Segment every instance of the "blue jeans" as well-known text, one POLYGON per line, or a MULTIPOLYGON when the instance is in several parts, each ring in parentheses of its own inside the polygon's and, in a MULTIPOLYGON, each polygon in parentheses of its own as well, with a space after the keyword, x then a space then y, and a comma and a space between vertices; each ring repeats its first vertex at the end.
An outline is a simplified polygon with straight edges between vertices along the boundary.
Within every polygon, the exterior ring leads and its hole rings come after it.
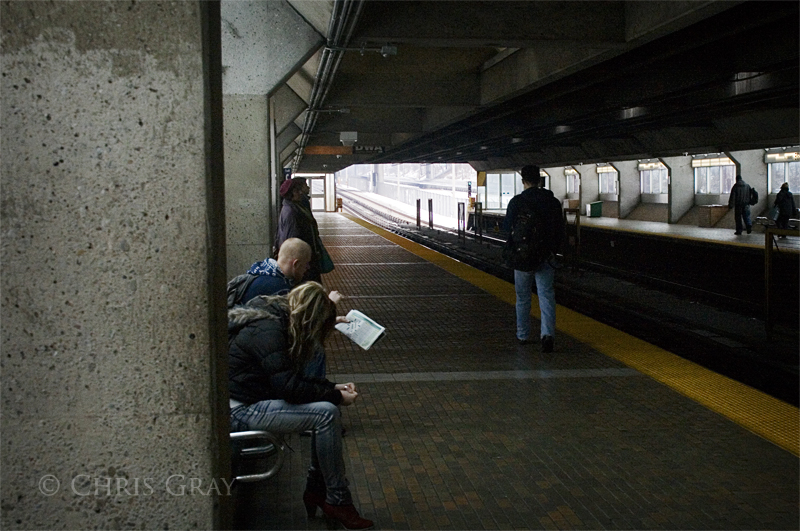
POLYGON ((750 205, 735 205, 734 212, 736 228, 736 232, 742 232, 742 230, 751 230, 752 227, 750 211, 750 205))
POLYGON ((300 433, 306 430, 312 430, 312 462, 308 472, 307 489, 318 492, 325 488, 327 502, 332 505, 344 505, 353 503, 345 474, 345 466, 342 453, 342 436, 341 415, 338 407, 330 402, 318 402, 303 404, 291 404, 282 400, 268 400, 231 408, 231 431, 263 430, 278 434, 300 433))
POLYGON ((516 298, 516 320, 517 324, 516 337, 521 340, 529 340, 531 331, 530 317, 532 288, 535 281, 541 316, 541 325, 540 336, 555 336, 555 316, 556 310, 554 286, 554 280, 555 272, 553 267, 546 261, 534 271, 526 272, 515 270, 514 274, 516 298))

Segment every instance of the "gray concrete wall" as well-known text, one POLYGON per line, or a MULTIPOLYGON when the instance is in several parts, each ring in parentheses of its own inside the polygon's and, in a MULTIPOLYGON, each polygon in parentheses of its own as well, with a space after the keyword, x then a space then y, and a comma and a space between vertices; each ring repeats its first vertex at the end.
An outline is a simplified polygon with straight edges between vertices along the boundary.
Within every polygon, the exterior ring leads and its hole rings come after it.
POLYGON ((217 239, 212 211, 206 130, 203 34, 205 2, 133 2, 11 2, 0 5, 2 32, 2 279, 2 471, 2 529, 88 529, 92 528, 205 529, 215 527, 215 484, 227 492, 216 473, 219 451, 214 412, 215 333, 209 323, 221 299, 209 299, 210 267, 217 239), (203 486, 193 493, 186 488, 193 477, 203 486))
MULTIPOLYGON (((764 161, 764 150, 758 150, 736 151, 729 153, 730 158, 739 165, 736 172, 742 175, 744 181, 756 189, 759 194, 759 202, 755 205, 751 206, 751 214, 754 220, 756 215, 760 215, 769 208, 768 199, 768 170, 767 165, 764 161)), ((726 201, 730 195, 726 195, 725 197, 726 201)))
POLYGON ((268 156, 269 135, 267 95, 229 95, 224 95, 225 172, 227 235, 227 275, 228 279, 245 272, 255 261, 264 259, 269 253, 274 238, 269 221, 270 205, 270 172, 268 156))
POLYGON ((619 173, 619 219, 625 219, 640 203, 641 192, 640 177, 638 169, 638 163, 635 159, 631 161, 617 161, 613 163, 619 173))
POLYGON ((694 172, 691 166, 691 157, 685 156, 680 157, 670 157, 662 158, 662 162, 667 166, 670 172, 670 176, 669 223, 676 223, 686 214, 691 210, 695 203, 694 184, 694 172))
POLYGON ((550 177, 549 181, 550 185, 550 189, 558 200, 562 201, 567 197, 566 188, 566 181, 564 175, 564 167, 549 167, 547 168, 542 168, 550 177))
POLYGON ((299 96, 283 85, 303 64, 324 41, 321 35, 285 1, 252 1, 224 0, 221 4, 222 29, 221 33, 222 45, 225 139, 225 157, 227 225, 228 244, 227 277, 231 278, 246 271, 254 261, 265 258, 271 252, 279 212, 277 191, 283 179, 281 153, 285 155, 298 133, 298 127, 293 133, 287 129, 306 104, 299 96))
POLYGON ((573 166, 580 173, 580 188, 581 210, 582 214, 586 214, 586 205, 599 200, 599 183, 595 167, 592 163, 573 166))

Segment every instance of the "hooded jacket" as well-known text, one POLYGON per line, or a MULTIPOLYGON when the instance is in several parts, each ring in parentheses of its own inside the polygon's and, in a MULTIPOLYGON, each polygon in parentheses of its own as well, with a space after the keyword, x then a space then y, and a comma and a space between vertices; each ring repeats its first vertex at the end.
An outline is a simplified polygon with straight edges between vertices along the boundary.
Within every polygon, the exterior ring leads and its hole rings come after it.
POLYGON ((246 305, 237 307, 229 311, 229 397, 248 405, 259 401, 279 399, 290 403, 299 404, 326 401, 338 405, 342 402, 341 393, 335 389, 335 384, 327 380, 308 377, 302 374, 302 367, 296 367, 289 354, 290 340, 288 332, 289 315, 282 307, 257 296, 246 305))
POLYGON ((255 277, 244 292, 240 299, 239 304, 245 304, 255 297, 261 295, 286 295, 294 286, 293 280, 285 275, 278 265, 277 261, 272 258, 268 258, 262 261, 257 262, 251 266, 247 273, 255 277))

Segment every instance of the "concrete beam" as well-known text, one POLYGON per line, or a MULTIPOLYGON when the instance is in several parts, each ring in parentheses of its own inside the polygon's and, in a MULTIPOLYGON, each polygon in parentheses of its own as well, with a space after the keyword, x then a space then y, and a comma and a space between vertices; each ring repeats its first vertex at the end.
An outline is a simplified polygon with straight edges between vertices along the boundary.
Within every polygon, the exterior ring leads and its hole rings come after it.
POLYGON ((333 8, 333 1, 307 0, 287 0, 288 4, 297 11, 299 15, 311 25, 318 33, 326 38, 328 37, 328 30, 333 8))
POLYGON ((322 53, 319 49, 304 63, 302 67, 298 70, 287 80, 286 84, 300 97, 306 102, 310 102, 314 82, 321 58, 322 53))
POLYGON ((274 117, 276 124, 276 128, 279 134, 297 119, 307 108, 307 103, 301 98, 287 85, 282 85, 271 97, 274 107, 274 117))
POLYGON ((325 104, 331 107, 375 106, 414 107, 443 106, 478 106, 480 99, 480 82, 477 72, 465 73, 459 76, 449 75, 428 74, 420 72, 411 73, 397 72, 381 75, 366 72, 362 74, 341 73, 337 75, 337 82, 331 90, 325 104))
POLYGON ((743 3, 743 0, 726 1, 712 0, 699 1, 695 0, 672 0, 668 1, 625 1, 625 40, 644 42, 677 30, 743 3))
POLYGON ((358 29, 351 42, 390 43, 453 47, 458 46, 529 47, 540 41, 624 42, 625 32, 624 1, 599 2, 587 1, 559 2, 511 1, 495 2, 467 1, 452 2, 420 1, 393 1, 389 2, 367 2, 362 13, 358 29))
POLYGON ((298 127, 293 123, 291 123, 277 136, 277 152, 281 153, 302 134, 302 129, 298 127))
POLYGON ((251 1, 223 0, 221 4, 222 23, 223 77, 223 90, 225 94, 268 94, 274 91, 294 73, 324 42, 324 38, 287 3, 280 1, 251 1))

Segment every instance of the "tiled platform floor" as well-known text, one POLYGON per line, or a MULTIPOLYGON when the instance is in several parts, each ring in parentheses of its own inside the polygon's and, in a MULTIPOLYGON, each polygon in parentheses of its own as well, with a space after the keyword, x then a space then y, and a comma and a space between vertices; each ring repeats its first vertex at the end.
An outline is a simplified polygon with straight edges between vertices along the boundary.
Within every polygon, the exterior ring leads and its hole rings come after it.
MULTIPOLYGON (((326 287, 345 294, 340 313, 356 307, 387 327, 387 335, 369 351, 362 351, 337 332, 328 345, 328 372, 332 381, 356 381, 362 393, 355 405, 343 409, 347 472, 358 508, 382 529, 798 529, 798 458, 661 384, 559 332, 555 353, 542 355, 535 346, 518 347, 514 338, 514 307, 337 214, 317 214, 322 237, 337 266, 334 272, 323 277, 326 287)), ((235 491, 237 529, 326 529, 323 518, 307 519, 301 500, 310 439, 292 435, 287 441, 293 450, 277 478, 260 484, 239 485, 235 491)))

